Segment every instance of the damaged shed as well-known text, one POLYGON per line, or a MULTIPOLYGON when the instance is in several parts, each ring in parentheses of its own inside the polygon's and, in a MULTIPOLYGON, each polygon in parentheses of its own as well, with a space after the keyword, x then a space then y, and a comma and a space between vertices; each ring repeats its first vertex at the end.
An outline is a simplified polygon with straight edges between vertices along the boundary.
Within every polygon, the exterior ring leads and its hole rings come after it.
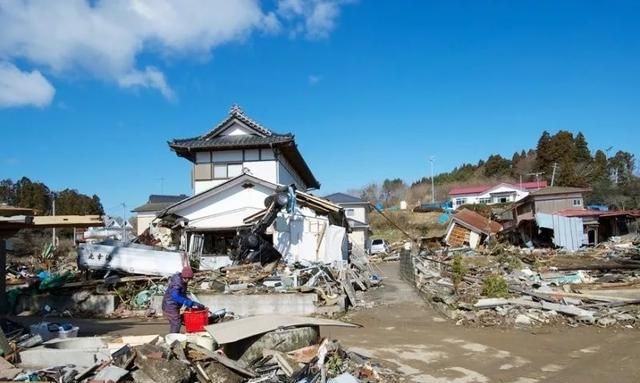
POLYGON ((496 234, 502 230, 502 225, 473 211, 466 209, 462 209, 453 215, 452 219, 449 224, 445 238, 445 242, 450 246, 455 247, 467 246, 475 249, 489 237, 496 234))

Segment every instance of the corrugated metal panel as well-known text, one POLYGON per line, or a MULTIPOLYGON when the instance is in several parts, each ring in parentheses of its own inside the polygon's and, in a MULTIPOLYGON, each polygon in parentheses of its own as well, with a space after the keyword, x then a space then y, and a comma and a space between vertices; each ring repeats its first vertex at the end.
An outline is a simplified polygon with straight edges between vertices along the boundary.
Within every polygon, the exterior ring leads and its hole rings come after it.
POLYGON ((552 229, 554 232, 554 244, 567 250, 574 251, 578 250, 584 243, 583 223, 581 218, 572 218, 549 214, 541 213, 536 213, 536 222, 539 227, 552 229))

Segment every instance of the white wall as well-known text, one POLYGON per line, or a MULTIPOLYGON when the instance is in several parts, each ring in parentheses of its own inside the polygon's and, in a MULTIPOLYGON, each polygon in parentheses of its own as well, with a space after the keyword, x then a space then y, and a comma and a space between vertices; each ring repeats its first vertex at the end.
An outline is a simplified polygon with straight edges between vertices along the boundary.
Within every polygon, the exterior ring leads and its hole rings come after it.
POLYGON ((502 193, 513 193, 508 202, 516 202, 526 197, 530 192, 522 190, 516 188, 510 187, 506 185, 504 185, 488 190, 481 194, 477 194, 456 196, 452 196, 451 199, 453 206, 454 210, 463 204, 457 204, 456 200, 460 198, 465 198, 465 204, 479 204, 480 200, 490 198, 491 202, 487 204, 492 204, 499 203, 495 195, 502 193))
POLYGON ((356 246, 362 249, 367 249, 365 230, 353 230, 352 233, 349 233, 349 237, 352 243, 356 246))
POLYGON ((249 170, 251 175, 261 179, 275 184, 279 183, 277 179, 277 163, 274 159, 270 161, 248 161, 243 163, 243 166, 249 170))
POLYGON ((326 216, 319 216, 313 211, 306 207, 301 209, 297 207, 297 214, 291 214, 284 212, 280 212, 273 226, 273 245, 283 256, 287 263, 292 263, 298 261, 320 262, 333 264, 339 267, 345 256, 345 251, 342 247, 346 233, 344 228, 336 226, 330 224, 326 216))
POLYGON ((243 219, 252 214, 264 209, 264 199, 273 193, 272 189, 257 184, 250 188, 243 188, 242 185, 237 185, 227 190, 221 192, 205 200, 186 207, 175 212, 189 220, 189 226, 202 229, 213 228, 222 228, 235 227, 244 225, 243 219))
MULTIPOLYGON (((272 183, 278 183, 276 175, 277 173, 276 167, 277 162, 274 160, 269 161, 249 161, 243 162, 243 167, 248 169, 253 176, 272 183)), ((217 180, 194 181, 194 194, 198 194, 203 192, 228 181, 228 179, 221 179, 217 180)))
POLYGON ((156 213, 137 213, 136 219, 137 227, 137 231, 136 235, 141 235, 151 224, 151 222, 155 219, 156 215, 156 213))
POLYGON ((346 215, 348 209, 353 209, 353 215, 347 215, 347 218, 351 218, 364 223, 368 223, 368 220, 366 208, 352 205, 344 205, 345 213, 346 215))
POLYGON ((307 187, 302 180, 296 173, 292 168, 286 159, 281 155, 278 160, 278 183, 284 185, 288 185, 295 184, 298 189, 302 191, 306 191, 307 187))

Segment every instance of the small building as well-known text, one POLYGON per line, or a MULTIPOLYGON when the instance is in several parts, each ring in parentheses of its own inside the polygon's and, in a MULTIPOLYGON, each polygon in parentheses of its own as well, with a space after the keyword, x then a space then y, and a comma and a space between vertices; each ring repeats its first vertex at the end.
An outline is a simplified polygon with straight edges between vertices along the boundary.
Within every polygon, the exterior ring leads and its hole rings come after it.
POLYGON ((467 246, 473 249, 477 248, 481 244, 485 242, 488 237, 496 235, 502 230, 502 225, 473 211, 464 208, 454 214, 449 224, 445 238, 445 242, 450 246, 455 247, 467 246))
POLYGON ((344 208, 345 215, 349 223, 351 230, 349 237, 353 244, 368 252, 370 247, 370 237, 372 233, 369 222, 369 214, 371 210, 371 206, 368 201, 343 193, 336 193, 323 197, 326 199, 344 208))
POLYGON ((454 210, 463 205, 484 204, 490 205, 492 204, 507 203, 520 201, 534 191, 541 190, 547 186, 547 181, 536 181, 534 182, 527 182, 516 185, 506 183, 502 183, 495 185, 487 185, 458 187, 451 189, 448 194, 454 210))
POLYGON ((133 209, 132 212, 136 214, 136 235, 141 235, 145 230, 149 228, 153 220, 156 218, 157 214, 169 206, 187 198, 187 195, 181 194, 183 195, 150 195, 146 203, 133 209))
POLYGON ((550 187, 531 192, 529 195, 514 206, 516 224, 520 224, 523 220, 530 220, 534 219, 536 213, 540 213, 553 214, 563 210, 572 209, 583 209, 584 205, 584 193, 592 190, 588 188, 566 187, 550 187))

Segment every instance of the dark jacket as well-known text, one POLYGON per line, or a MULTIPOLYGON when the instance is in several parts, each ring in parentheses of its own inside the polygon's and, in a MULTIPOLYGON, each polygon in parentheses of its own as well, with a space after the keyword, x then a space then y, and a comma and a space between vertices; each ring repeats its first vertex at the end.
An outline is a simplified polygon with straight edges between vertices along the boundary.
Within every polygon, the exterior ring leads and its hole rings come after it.
POLYGON ((162 302, 162 310, 165 311, 169 310, 174 311, 179 311, 182 306, 192 307, 194 303, 192 300, 186 297, 187 285, 186 281, 181 277, 181 273, 178 272, 171 277, 162 302))

